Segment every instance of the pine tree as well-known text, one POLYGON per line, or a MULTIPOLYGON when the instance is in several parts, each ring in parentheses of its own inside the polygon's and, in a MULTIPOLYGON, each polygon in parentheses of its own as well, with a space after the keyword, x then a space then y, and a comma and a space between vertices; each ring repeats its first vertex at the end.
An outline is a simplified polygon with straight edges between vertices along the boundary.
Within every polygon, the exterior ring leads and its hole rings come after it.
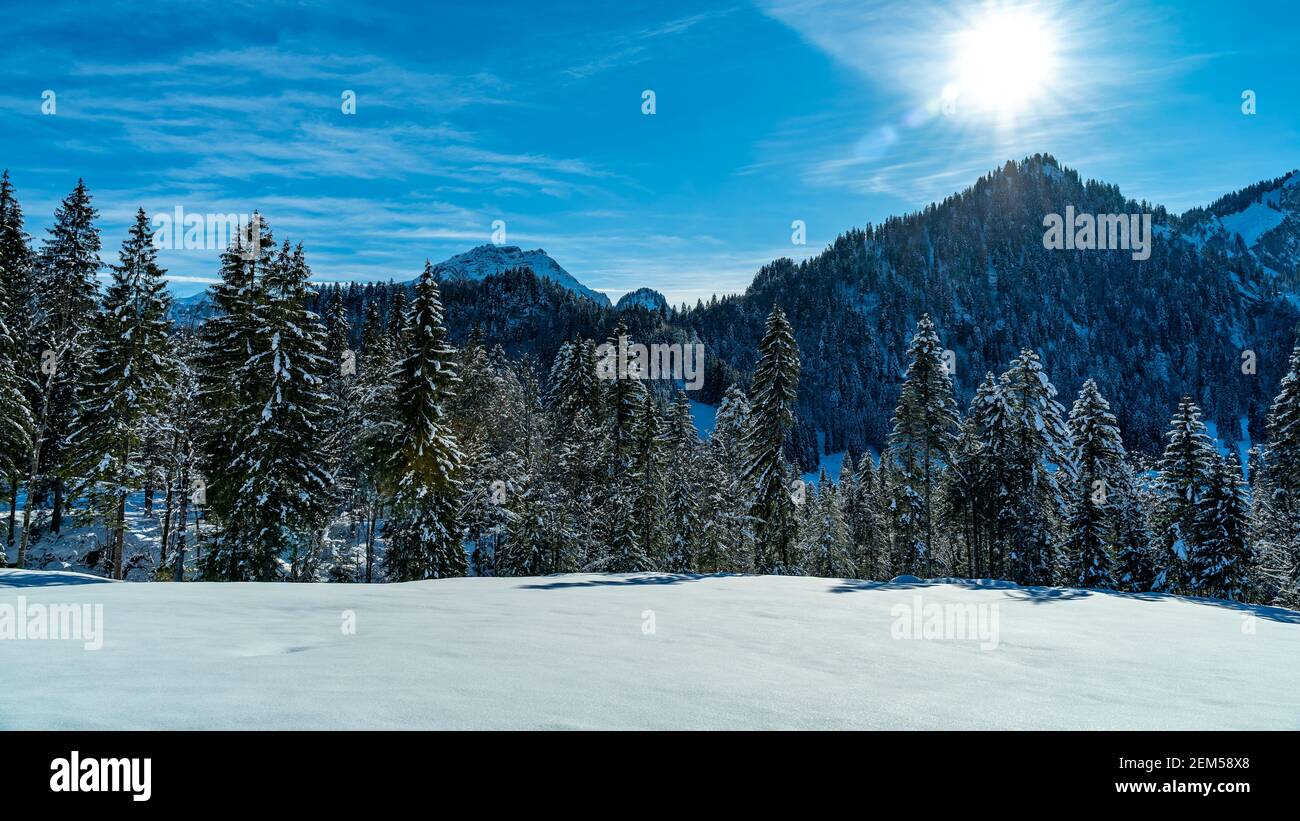
POLYGON ((1255 559, 1254 550, 1249 541, 1249 501, 1239 462, 1234 454, 1227 458, 1215 457, 1211 479, 1197 511, 1200 542, 1192 555, 1189 567, 1190 587, 1197 595, 1245 602, 1255 559))
POLYGON ((562 431, 572 430, 574 416, 584 411, 589 415, 595 412, 594 401, 597 394, 595 365, 592 346, 585 339, 563 342, 556 355, 549 379, 548 402, 560 418, 562 431))
POLYGON ((242 383, 250 387, 258 414, 241 442, 232 472, 243 479, 231 516, 238 524, 231 546, 247 560, 247 574, 258 581, 273 580, 281 575, 281 561, 288 565, 291 580, 312 580, 327 521, 331 481, 322 447, 326 441, 325 425, 331 408, 325 382, 337 366, 325 357, 326 331, 318 316, 307 308, 310 274, 301 246, 292 249, 286 241, 262 281, 262 300, 253 307, 258 330, 257 346, 242 368, 242 383))
POLYGON ((202 483, 203 493, 195 497, 198 506, 207 508, 206 517, 220 528, 214 547, 203 558, 201 572, 205 579, 235 581, 250 578, 247 545, 255 532, 235 511, 246 501, 241 498, 249 478, 243 471, 249 466, 240 459, 244 441, 260 419, 265 397, 259 395, 257 374, 247 365, 268 343, 259 319, 260 306, 268 300, 263 284, 276 260, 274 237, 264 219, 256 215, 221 256, 220 282, 210 289, 208 296, 214 314, 200 328, 199 349, 194 362, 200 423, 197 430, 201 472, 192 480, 202 483))
POLYGON ((602 347, 597 364, 597 375, 606 385, 603 400, 606 409, 612 449, 612 463, 620 469, 627 469, 634 444, 634 425, 644 405, 646 388, 642 380, 645 375, 634 372, 630 361, 625 369, 621 364, 627 360, 627 349, 631 342, 625 322, 620 319, 613 338, 607 340, 602 347))
POLYGON ((1013 579, 1020 584, 1052 585, 1057 572, 1058 552, 1064 504, 1061 491, 1074 479, 1069 433, 1062 418, 1064 409, 1055 400, 1056 390, 1043 372, 1037 354, 1026 348, 1000 379, 990 418, 990 449, 1003 473, 998 482, 998 521, 1013 579))
POLYGON ((1300 344, 1292 350, 1287 373, 1282 380, 1279 392, 1271 405, 1266 424, 1268 443, 1259 455, 1260 469, 1251 473, 1257 487, 1254 503, 1260 553, 1260 574, 1270 590, 1270 597, 1285 605, 1300 604, 1300 344))
POLYGON ((356 433, 353 443, 353 458, 356 464, 356 494, 364 526, 364 565, 363 580, 368 583, 374 581, 376 560, 376 538, 382 509, 384 505, 387 461, 392 452, 391 445, 398 423, 394 413, 395 387, 390 378, 397 364, 397 352, 380 319, 377 300, 372 300, 367 306, 363 323, 362 346, 357 362, 358 370, 357 379, 352 387, 350 399, 357 412, 356 433))
POLYGON ((37 267, 39 273, 34 294, 33 338, 39 353, 40 378, 34 404, 35 425, 26 484, 28 488, 17 560, 19 568, 25 565, 34 502, 38 492, 38 483, 53 476, 54 496, 51 530, 59 532, 63 505, 63 488, 72 464, 65 441, 76 415, 82 364, 97 305, 100 237, 94 222, 98 215, 81 180, 55 212, 55 222, 42 248, 37 267))
POLYGON ((793 409, 801 367, 798 350, 791 328, 780 306, 774 306, 767 320, 759 351, 759 361, 755 371, 750 403, 751 411, 744 441, 746 459, 744 475, 752 495, 750 513, 755 525, 755 567, 759 573, 789 574, 798 572, 795 556, 795 519, 789 484, 791 469, 784 452, 785 441, 794 421, 793 409))
POLYGON ((90 505, 109 526, 109 550, 114 578, 123 579, 126 498, 149 481, 142 451, 150 428, 162 412, 169 395, 167 364, 169 343, 171 299, 166 290, 165 271, 156 264, 157 251, 146 213, 140 209, 120 252, 120 264, 111 266, 112 276, 98 319, 98 332, 90 350, 86 389, 79 425, 71 434, 75 450, 82 459, 83 473, 92 483, 90 505))
POLYGON ((661 569, 666 563, 666 552, 664 518, 666 485, 665 478, 664 453, 666 443, 655 397, 648 391, 644 391, 642 404, 633 422, 630 480, 636 514, 635 527, 639 544, 639 552, 648 558, 653 569, 661 569))
POLYGON ((697 569, 701 525, 699 507, 700 477, 699 454, 703 449, 691 415, 690 405, 685 393, 679 389, 666 421, 665 448, 666 479, 668 487, 665 503, 666 525, 668 536, 666 570, 679 573, 694 573, 697 569))
POLYGON ((700 539, 698 565, 700 572, 742 572, 749 568, 752 555, 748 537, 751 521, 748 514, 748 495, 743 475, 745 458, 744 435, 749 426, 750 406, 743 390, 733 384, 723 396, 715 416, 714 430, 709 438, 702 470, 701 486, 703 490, 701 513, 702 527, 700 539))
POLYGON ((1166 433, 1167 444, 1159 464, 1159 497, 1156 519, 1158 549, 1156 577, 1152 589, 1164 592, 1185 592, 1190 591, 1192 579, 1188 565, 1202 538, 1198 522, 1198 510, 1213 472, 1215 453, 1198 408, 1189 397, 1183 397, 1166 433))
POLYGON ((905 573, 924 571, 933 576, 935 543, 934 502, 935 494, 952 459, 958 419, 951 381, 943 358, 944 352, 929 316, 923 315, 908 350, 910 361, 894 415, 887 456, 896 465, 897 495, 893 500, 895 513, 897 546, 895 552, 905 573))
POLYGON ((851 455, 847 454, 841 469, 839 484, 844 518, 849 531, 852 562, 861 578, 876 579, 886 572, 878 502, 878 484, 871 454, 863 452, 855 463, 851 455))
POLYGON ((837 488, 828 481, 819 481, 819 487, 806 504, 808 511, 800 542, 806 568, 811 575, 829 578, 853 578, 858 572, 853 560, 851 535, 842 508, 841 498, 845 487, 837 488))
MULTIPOLYGON (((23 472, 25 467, 23 457, 30 452, 34 420, 23 389, 25 384, 13 367, 15 359, 12 353, 15 345, 4 319, 0 315, 0 477, 14 483, 23 472)), ((0 290, 0 313, 7 305, 7 294, 0 290)), ((6 563, 6 550, 0 546, 0 568, 6 563)), ((7 530, 12 538, 12 516, 7 530)))
POLYGON ((5 542, 11 546, 15 540, 18 488, 27 471, 35 422, 32 409, 39 401, 38 385, 32 317, 35 287, 32 256, 23 226, 23 215, 6 170, 0 178, 0 323, 5 329, 4 339, 0 343, 0 356, 7 360, 12 376, 0 375, 0 390, 8 399, 1 399, 0 417, 12 420, 7 435, 0 437, 0 479, 7 479, 9 511, 5 542), (9 392, 15 389, 19 391, 21 403, 9 392), (17 432, 25 427, 26 434, 17 432))
POLYGON ((1066 551, 1069 558, 1069 584, 1085 588, 1113 588, 1115 583, 1112 566, 1112 546, 1114 539, 1114 525, 1109 500, 1120 488, 1123 471, 1124 448, 1116 420, 1094 381, 1089 379, 1084 384, 1070 414, 1069 427, 1074 446, 1074 461, 1077 471, 1067 529, 1066 551))
POLYGON ((440 294, 428 261, 416 289, 415 300, 406 323, 409 351, 398 367, 398 386, 394 402, 398 419, 394 454, 390 463, 393 491, 393 518, 387 523, 389 575, 396 581, 464 576, 468 568, 455 520, 460 494, 460 475, 463 459, 446 410, 458 382, 453 363, 454 351, 447 345, 440 294))
POLYGON ((1118 529, 1114 561, 1114 574, 1118 589, 1129 592, 1146 592, 1151 590, 1155 580, 1155 553, 1153 549, 1154 539, 1149 520, 1149 501, 1152 494, 1141 486, 1131 469, 1125 464, 1119 492, 1113 495, 1115 508, 1115 517, 1118 529))

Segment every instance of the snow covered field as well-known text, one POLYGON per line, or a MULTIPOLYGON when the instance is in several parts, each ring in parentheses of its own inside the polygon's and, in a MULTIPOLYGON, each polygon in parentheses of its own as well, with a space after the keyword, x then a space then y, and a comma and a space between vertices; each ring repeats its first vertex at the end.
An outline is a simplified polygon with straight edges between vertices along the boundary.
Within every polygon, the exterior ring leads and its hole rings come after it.
POLYGON ((0 640, 0 728, 1060 728, 1103 729, 1300 728, 1300 612, 1153 595, 1136 596, 991 583, 853 582, 805 577, 573 576, 515 579, 471 578, 389 585, 116 583, 74 574, 0 570, 0 620, 20 604, 103 604, 103 648, 87 651, 79 640, 0 640), (928 621, 935 605, 974 605, 984 628, 997 627, 994 641, 971 638, 895 638, 928 621))

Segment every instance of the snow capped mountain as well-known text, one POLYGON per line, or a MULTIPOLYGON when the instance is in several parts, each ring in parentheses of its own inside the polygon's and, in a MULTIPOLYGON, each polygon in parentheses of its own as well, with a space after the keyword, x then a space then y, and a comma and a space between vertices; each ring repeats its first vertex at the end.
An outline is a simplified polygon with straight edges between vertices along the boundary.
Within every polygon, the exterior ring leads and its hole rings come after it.
POLYGON ((623 295, 616 304, 616 308, 621 311, 636 306, 642 307, 652 311, 667 308, 668 304, 666 298, 659 292, 653 289, 643 287, 623 295))
POLYGON ((563 268, 542 249, 523 250, 517 246, 485 244, 450 258, 434 266, 434 272, 440 279, 457 280, 479 280, 511 268, 529 267, 539 278, 548 279, 580 295, 585 296, 605 307, 612 305, 608 297, 583 285, 563 268))

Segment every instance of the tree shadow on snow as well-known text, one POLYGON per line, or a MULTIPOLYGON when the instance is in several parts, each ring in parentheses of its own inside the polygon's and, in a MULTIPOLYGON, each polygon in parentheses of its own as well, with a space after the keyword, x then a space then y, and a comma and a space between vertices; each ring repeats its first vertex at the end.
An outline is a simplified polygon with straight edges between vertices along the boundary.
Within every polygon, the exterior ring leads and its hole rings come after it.
POLYGON ((1101 589, 1086 589, 1047 587, 1022 587, 1003 580, 942 578, 931 580, 911 579, 885 582, 842 579, 829 592, 845 593, 875 590, 899 590, 920 589, 940 585, 949 585, 971 590, 999 590, 1010 598, 1037 604, 1071 601, 1096 595, 1118 597, 1150 602, 1167 601, 1179 601, 1231 610, 1275 622, 1300 625, 1300 612, 1273 606, 1153 592, 1136 593, 1101 589))
POLYGON ((23 570, 11 570, 4 572, 0 572, 0 588, 27 588, 112 583, 110 579, 74 573, 50 572, 23 570))
POLYGON ((519 585, 521 589, 560 589, 615 586, 660 585, 669 585, 687 582, 692 582, 707 578, 727 576, 732 574, 697 575, 693 574, 646 574, 578 580, 564 580, 565 577, 557 577, 557 581, 519 585))

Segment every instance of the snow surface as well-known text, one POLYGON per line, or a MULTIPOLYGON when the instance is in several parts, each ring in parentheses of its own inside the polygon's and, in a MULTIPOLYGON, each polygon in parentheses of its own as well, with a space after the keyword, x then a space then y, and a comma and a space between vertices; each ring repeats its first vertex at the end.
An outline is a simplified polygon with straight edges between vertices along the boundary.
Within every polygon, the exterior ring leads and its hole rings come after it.
POLYGON ((586 575, 514 579, 470 578, 388 585, 157 583, 69 583, 61 574, 0 571, 0 606, 18 602, 103 604, 105 645, 96 652, 75 641, 0 640, 0 728, 1093 728, 1300 728, 1300 612, 1157 595, 1134 595, 946 580, 875 583, 801 577, 586 575), (976 641, 892 639, 893 607, 914 605, 920 603, 998 606, 999 641, 993 650, 976 641), (342 630, 346 610, 355 614, 355 635, 342 630))
POLYGON ((1260 201, 1254 202, 1241 211, 1221 218, 1222 227, 1231 234, 1235 233, 1241 237, 1247 248, 1253 247, 1262 235, 1275 229, 1282 224, 1287 214, 1281 210, 1280 189, 1265 192, 1260 201))

